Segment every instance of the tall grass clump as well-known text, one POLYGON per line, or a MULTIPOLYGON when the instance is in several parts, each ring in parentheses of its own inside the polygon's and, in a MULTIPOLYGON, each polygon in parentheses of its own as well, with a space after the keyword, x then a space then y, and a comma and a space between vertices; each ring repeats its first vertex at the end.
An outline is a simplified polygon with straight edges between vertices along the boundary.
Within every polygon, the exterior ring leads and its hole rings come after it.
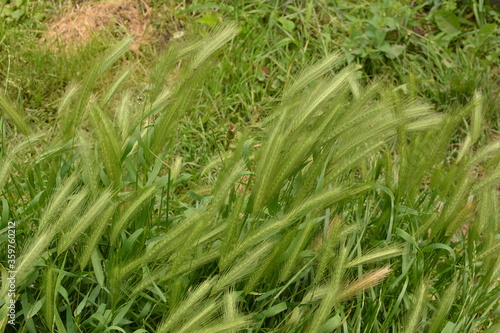
MULTIPOLYGON (((171 44, 152 69, 146 99, 139 103, 123 85, 129 75, 126 68, 104 92, 93 84, 127 52, 131 40, 125 39, 95 62, 84 81, 70 84, 60 102, 58 119, 52 129, 30 135, 29 117, 4 96, 0 99, 2 130, 0 181, 2 197, 2 240, 6 240, 7 220, 17 222, 17 322, 23 332, 99 332, 115 330, 127 332, 342 332, 365 331, 420 332, 492 330, 498 317, 498 180, 499 176, 498 141, 480 147, 483 121, 481 95, 449 116, 434 112, 433 106, 379 80, 365 86, 358 81, 355 66, 341 66, 343 59, 338 53, 329 54, 303 70, 284 88, 279 106, 262 123, 262 134, 240 131, 228 151, 214 156, 210 167, 218 176, 206 192, 198 193, 185 182, 181 157, 176 155, 180 120, 188 119, 199 103, 207 103, 200 91, 224 45, 237 36, 238 30, 234 24, 219 25, 206 37, 171 44), (464 120, 470 125, 465 141, 451 146, 455 125, 464 120)), ((1 318, 7 318, 7 289, 2 287, 1 318)), ((6 266, 2 266, 2 286, 6 285, 6 266)), ((8 328, 8 322, 0 318, 1 329, 8 328)))

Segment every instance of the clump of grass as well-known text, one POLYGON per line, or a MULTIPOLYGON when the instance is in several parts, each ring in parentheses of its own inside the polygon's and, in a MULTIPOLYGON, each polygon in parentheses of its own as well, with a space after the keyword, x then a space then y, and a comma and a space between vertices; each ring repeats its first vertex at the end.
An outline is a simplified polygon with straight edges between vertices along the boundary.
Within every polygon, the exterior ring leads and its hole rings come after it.
MULTIPOLYGON (((217 53, 239 33, 235 24, 220 25, 203 39, 174 43, 154 65, 146 101, 135 104, 126 86, 127 70, 102 91, 94 83, 126 54, 131 41, 125 38, 96 62, 83 82, 69 85, 59 107, 58 130, 28 137, 20 144, 8 125, 32 127, 6 97, 2 97, 2 137, 6 137, 0 156, 6 163, 0 170, 2 226, 10 219, 17 221, 19 246, 18 283, 19 320, 22 331, 100 331, 119 328, 129 331, 194 332, 282 331, 286 332, 359 331, 363 329, 398 332, 451 329, 469 331, 491 328, 497 316, 492 310, 498 298, 497 267, 498 199, 495 188, 498 178, 497 142, 473 150, 481 134, 483 120, 479 94, 472 103, 449 114, 437 114, 431 105, 381 81, 361 84, 355 66, 341 66, 343 56, 333 53, 303 69, 286 85, 272 115, 262 122, 262 136, 241 132, 212 165, 217 177, 201 195, 183 184, 182 167, 176 152, 179 124, 205 97, 200 91, 209 78, 217 53), (454 126, 465 116, 471 115, 470 128, 461 150, 449 152, 454 126), (174 84, 165 79, 174 69, 179 72, 174 84), (486 169, 480 176, 471 172, 480 166, 486 169), (436 142, 432 156, 425 149, 436 142), (456 295, 451 299, 445 294, 452 290, 456 295)), ((6 289, 2 289, 2 299, 6 301, 6 289)), ((0 314, 7 312, 4 301, 0 314)))

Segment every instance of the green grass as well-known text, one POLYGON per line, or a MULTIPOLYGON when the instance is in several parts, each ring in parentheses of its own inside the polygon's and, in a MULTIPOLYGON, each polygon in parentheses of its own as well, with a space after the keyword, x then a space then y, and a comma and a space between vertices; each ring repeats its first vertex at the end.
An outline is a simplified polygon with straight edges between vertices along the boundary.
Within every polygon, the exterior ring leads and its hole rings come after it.
MULTIPOLYGON (((158 17, 173 17, 181 22, 189 38, 170 40, 167 47, 143 46, 142 56, 129 52, 130 39, 113 40, 103 35, 75 53, 66 54, 44 49, 34 28, 34 14, 60 7, 60 3, 38 3, 16 21, 4 21, 1 47, 9 51, 11 62, 2 62, 0 104, 0 197, 1 208, 0 242, 7 250, 9 221, 16 222, 16 323, 19 332, 420 332, 496 332, 500 318, 499 205, 500 149, 494 79, 487 80, 499 61, 488 55, 498 39, 497 14, 475 1, 453 9, 455 1, 423 2, 412 8, 389 0, 372 7, 370 2, 264 2, 178 3, 157 0, 150 3, 158 17), (389 17, 384 38, 353 32, 380 23, 372 16, 389 17), (427 38, 402 34, 416 27, 429 29, 427 38), (468 71, 467 84, 452 82, 451 77, 463 78, 468 71), (23 66, 19 58, 30 58, 30 67, 23 66), (463 58, 472 47, 475 59, 463 58), (357 42, 353 53, 344 47, 357 42)), ((1 251, 0 330, 10 332, 7 251, 1 251)), ((152 20, 153 28, 165 34, 168 23, 152 20)))

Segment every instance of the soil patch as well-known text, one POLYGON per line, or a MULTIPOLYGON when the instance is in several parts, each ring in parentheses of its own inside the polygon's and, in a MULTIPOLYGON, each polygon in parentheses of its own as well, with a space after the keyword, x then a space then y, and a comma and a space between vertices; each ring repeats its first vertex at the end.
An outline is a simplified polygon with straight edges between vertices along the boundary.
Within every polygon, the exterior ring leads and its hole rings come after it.
POLYGON ((105 30, 117 35, 128 34, 136 38, 130 50, 138 51, 139 46, 150 42, 153 38, 153 34, 150 28, 148 29, 151 10, 146 0, 115 0, 111 1, 77 1, 63 11, 60 15, 49 21, 47 25, 48 29, 47 33, 42 39, 50 44, 61 43, 66 49, 79 46, 84 44, 91 40, 94 35, 105 30))

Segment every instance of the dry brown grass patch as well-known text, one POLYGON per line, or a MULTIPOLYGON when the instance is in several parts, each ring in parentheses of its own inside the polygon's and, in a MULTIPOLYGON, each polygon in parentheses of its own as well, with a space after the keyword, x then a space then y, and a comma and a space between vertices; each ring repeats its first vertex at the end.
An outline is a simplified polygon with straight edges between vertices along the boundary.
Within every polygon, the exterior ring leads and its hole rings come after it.
POLYGON ((137 51, 140 45, 149 43, 153 37, 151 29, 148 29, 151 10, 146 0, 110 0, 106 1, 89 1, 77 2, 67 8, 58 16, 48 22, 48 30, 43 40, 53 45, 60 43, 67 49, 83 45, 91 40, 94 35, 109 29, 116 29, 116 33, 126 33, 134 37, 135 41, 131 48, 133 51, 137 51))

